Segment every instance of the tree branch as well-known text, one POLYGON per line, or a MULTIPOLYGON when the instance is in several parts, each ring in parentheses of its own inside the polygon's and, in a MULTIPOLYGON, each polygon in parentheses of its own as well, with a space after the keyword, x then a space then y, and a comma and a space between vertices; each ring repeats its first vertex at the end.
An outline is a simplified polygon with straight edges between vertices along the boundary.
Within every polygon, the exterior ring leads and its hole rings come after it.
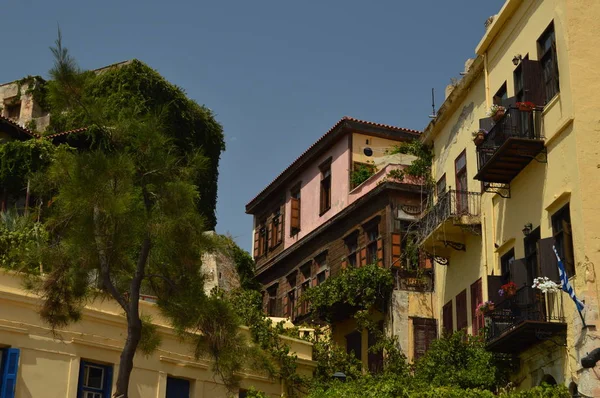
POLYGON ((94 208, 93 220, 94 224, 94 237, 100 265, 101 276, 104 287, 119 304, 128 315, 129 313, 129 308, 125 299, 118 291, 110 278, 110 267, 102 240, 99 225, 100 211, 96 205, 94 208))

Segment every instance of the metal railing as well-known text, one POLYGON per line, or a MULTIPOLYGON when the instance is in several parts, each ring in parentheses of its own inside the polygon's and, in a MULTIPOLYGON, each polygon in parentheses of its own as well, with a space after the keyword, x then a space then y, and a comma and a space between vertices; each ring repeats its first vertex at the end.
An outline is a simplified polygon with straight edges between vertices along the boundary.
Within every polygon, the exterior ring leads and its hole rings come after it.
POLYGON ((485 315, 486 321, 488 327, 486 338, 488 342, 497 338, 506 332, 515 328, 519 325, 526 321, 549 322, 565 322, 562 303, 562 296, 560 292, 543 294, 540 290, 532 288, 527 285, 518 290, 515 296, 507 298, 495 305, 495 309, 485 315))
POLYGON ((497 121, 486 135, 483 142, 477 146, 478 170, 480 170, 490 159, 499 148, 510 138, 518 138, 534 140, 544 140, 541 125, 541 120, 542 108, 536 108, 531 111, 522 111, 515 107, 509 107, 505 110, 505 114, 501 119, 497 121))
MULTIPOLYGON (((476 218, 480 216, 480 201, 481 193, 477 192, 453 190, 451 189, 442 194, 438 199, 437 203, 424 215, 420 222, 420 226, 422 239, 428 236, 441 224, 451 218, 459 218, 464 216, 476 218)), ((471 219, 470 221, 476 221, 471 219)))
POLYGON ((399 269, 396 274, 397 280, 397 285, 400 290, 414 291, 419 292, 432 292, 434 288, 434 275, 433 270, 427 269, 399 269))

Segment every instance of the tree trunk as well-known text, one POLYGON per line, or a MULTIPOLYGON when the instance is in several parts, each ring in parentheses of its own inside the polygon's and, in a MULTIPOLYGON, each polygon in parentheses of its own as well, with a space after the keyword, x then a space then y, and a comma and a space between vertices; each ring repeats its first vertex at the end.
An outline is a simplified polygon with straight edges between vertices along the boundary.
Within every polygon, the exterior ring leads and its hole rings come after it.
POLYGON ((130 377, 133 367, 133 361, 141 336, 142 323, 138 313, 135 317, 131 316, 128 316, 127 338, 122 352, 120 358, 118 376, 116 384, 116 391, 114 396, 118 398, 128 398, 128 389, 130 377))

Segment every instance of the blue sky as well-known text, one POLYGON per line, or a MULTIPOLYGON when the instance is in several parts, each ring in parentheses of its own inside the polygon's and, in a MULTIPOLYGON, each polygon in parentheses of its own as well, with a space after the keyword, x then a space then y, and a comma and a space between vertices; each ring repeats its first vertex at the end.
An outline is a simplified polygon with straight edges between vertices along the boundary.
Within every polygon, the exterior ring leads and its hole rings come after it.
POLYGON ((46 76, 53 61, 48 47, 55 41, 57 24, 61 26, 64 42, 83 68, 90 69, 137 57, 184 89, 190 97, 212 109, 225 129, 227 148, 221 159, 217 213, 219 233, 231 233, 242 247, 250 249, 252 221, 244 210, 245 204, 310 145, 345 115, 376 122, 417 129, 425 128, 431 109, 430 88, 435 88, 437 105, 441 105, 445 86, 462 71, 466 59, 473 56, 475 47, 484 32, 484 21, 502 7, 503 0, 472 0, 370 1, 348 0, 306 1, 266 0, 206 1, 104 0, 100 2, 63 0, 21 0, 5 2, 2 7, 3 22, 0 26, 0 37, 4 38, 0 82, 13 81, 29 74, 46 76))

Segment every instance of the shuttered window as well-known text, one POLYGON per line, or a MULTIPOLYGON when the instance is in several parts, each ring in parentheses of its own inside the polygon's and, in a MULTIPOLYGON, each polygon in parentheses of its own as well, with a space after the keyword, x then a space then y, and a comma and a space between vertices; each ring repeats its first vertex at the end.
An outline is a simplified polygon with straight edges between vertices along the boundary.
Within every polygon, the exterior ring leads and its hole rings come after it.
POLYGON ((483 315, 478 315, 476 310, 478 305, 483 302, 482 279, 480 278, 474 283, 470 286, 471 302, 472 333, 474 335, 478 335, 480 331, 484 326, 484 319, 483 315))
POLYGON ((448 335, 453 333, 454 329, 453 322, 453 311, 452 300, 451 300, 445 304, 443 308, 443 327, 444 333, 448 335))
POLYGON ((391 257, 392 267, 398 267, 398 268, 402 267, 401 258, 402 248, 402 244, 401 235, 398 233, 393 233, 389 236, 391 236, 391 249, 392 253, 391 257))
POLYGON ((571 277, 575 275, 575 268, 573 248, 573 243, 569 204, 568 204, 556 212, 552 217, 553 237, 557 251, 565 267, 568 277, 571 277))
POLYGON ((347 251, 347 267, 353 268, 357 266, 358 246, 358 233, 354 232, 344 239, 344 241, 347 251))
POLYGON ((413 318, 413 359, 416 360, 423 356, 430 346, 433 341, 437 338, 437 324, 435 319, 417 318, 413 318))
POLYGON ((347 353, 353 355, 360 361, 362 360, 362 335, 358 330, 347 335, 346 336, 346 349, 347 353))
POLYGON ((328 211, 331 207, 331 160, 329 160, 320 166, 321 172, 320 195, 320 215, 321 215, 328 211))
POLYGON ((296 187, 291 190, 290 209, 290 236, 296 235, 300 232, 301 228, 301 194, 300 183, 296 187))
POLYGON ((467 312, 467 293, 465 289, 456 296, 456 312, 457 324, 456 326, 457 330, 461 330, 466 329, 468 325, 467 312))
POLYGON ((1 357, 0 366, 0 397, 5 398, 11 398, 15 397, 19 359, 20 355, 20 350, 16 348, 4 348, 0 350, 1 357))
POLYGON ((267 315, 270 316, 278 316, 278 304, 277 295, 278 285, 276 284, 267 289, 267 315))
POLYGON ((165 398, 190 398, 190 381, 186 379, 177 378, 169 376, 167 378, 166 393, 165 398))
POLYGON ((513 261, 515 260, 514 249, 512 249, 509 251, 501 257, 501 272, 502 282, 504 283, 508 283, 511 279, 510 268, 513 261))
POLYGON ((538 58, 542 64, 543 86, 545 90, 545 103, 549 101, 560 91, 556 44, 554 26, 552 22, 538 40, 538 58))
POLYGON ((78 398, 110 398, 112 387, 112 366, 94 363, 82 360, 80 364, 80 369, 78 391, 78 398))
POLYGON ((365 264, 378 264, 378 253, 379 231, 379 225, 376 223, 369 226, 365 231, 365 236, 367 244, 366 249, 366 255, 365 264))

